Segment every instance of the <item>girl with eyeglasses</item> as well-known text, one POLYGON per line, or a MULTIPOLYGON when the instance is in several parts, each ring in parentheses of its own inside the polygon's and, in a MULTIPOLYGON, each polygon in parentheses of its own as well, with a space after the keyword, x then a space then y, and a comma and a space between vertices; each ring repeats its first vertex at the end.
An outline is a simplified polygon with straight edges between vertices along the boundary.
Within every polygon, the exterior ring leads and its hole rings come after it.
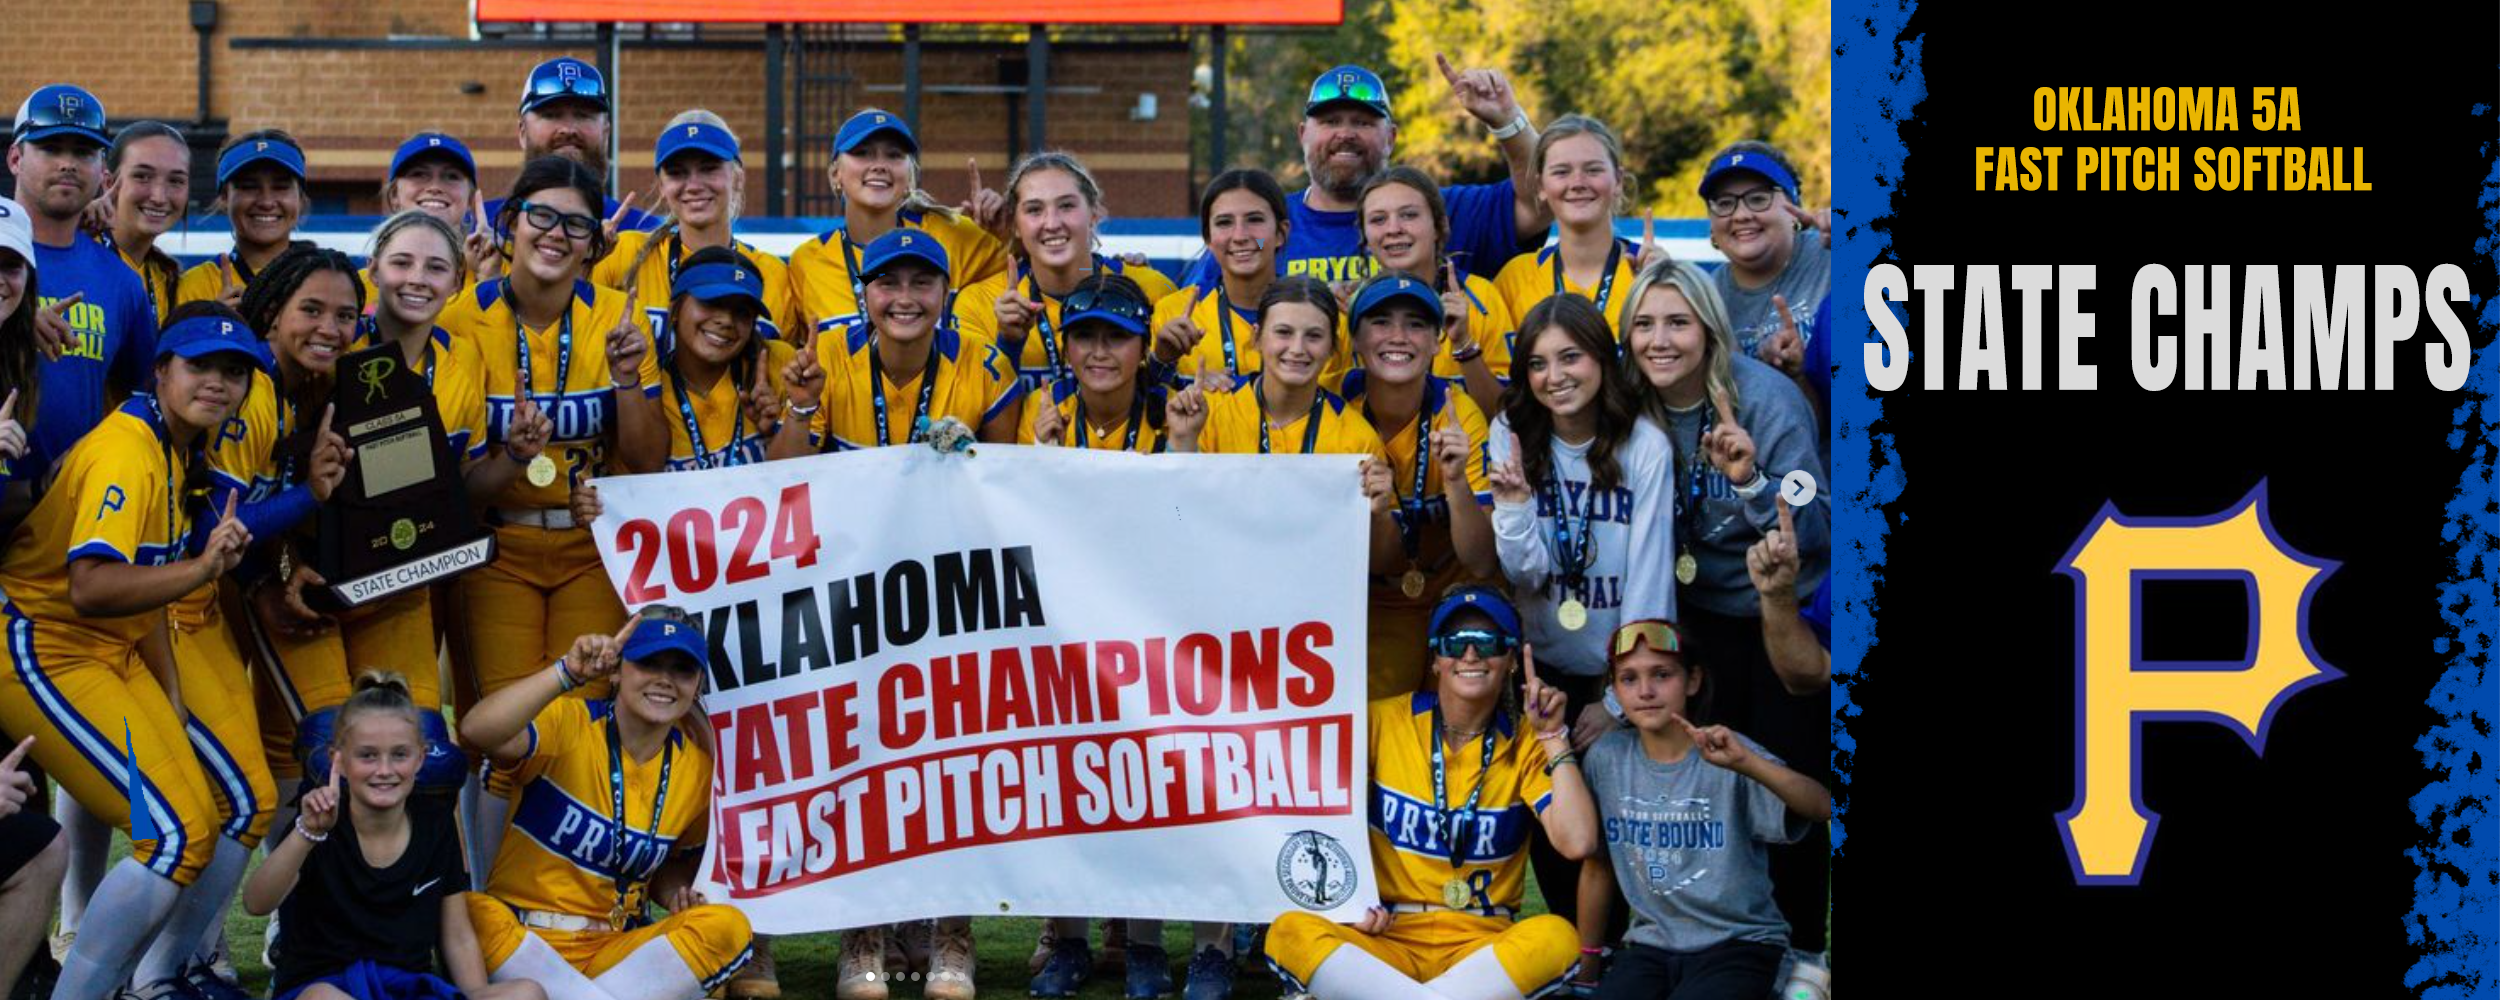
POLYGON ((215 186, 232 226, 233 248, 185 271, 175 293, 176 304, 215 299, 235 307, 253 276, 293 245, 294 231, 310 208, 306 159, 300 144, 284 130, 268 129, 246 133, 228 142, 218 156, 215 186))
POLYGON ((840 197, 841 215, 831 229, 804 243, 790 255, 789 271, 804 322, 822 330, 832 323, 854 320, 863 313, 867 276, 861 272, 867 247, 888 232, 907 228, 937 240, 951 263, 952 287, 957 295, 978 286, 1003 287, 1008 271, 1007 249, 999 236, 984 228, 984 220, 1003 212, 997 192, 979 189, 977 167, 973 172, 972 196, 965 210, 949 209, 921 189, 920 144, 904 118, 875 107, 855 113, 838 129, 827 177, 840 197))
POLYGON ((1014 234, 1008 249, 1016 261, 1004 288, 976 285, 958 296, 954 314, 962 330, 991 337, 1015 363, 1029 391, 1041 391, 1073 374, 1073 363, 1061 355, 1061 327, 1068 312, 1067 297, 1080 285, 1099 275, 1121 276, 1137 286, 1149 307, 1173 293, 1175 285, 1157 270, 1100 253, 1098 227, 1107 217, 1101 189, 1088 169, 1070 153, 1054 151, 1030 154, 1018 162, 1008 177, 1006 197, 1014 234))
MULTIPOLYGON (((1791 930, 1773 896, 1767 860, 1770 845, 1797 842, 1832 813, 1829 795, 1818 781, 1786 766, 1781 758, 1726 725, 1712 724, 1710 679, 1719 675, 1691 661, 1678 628, 1663 620, 1624 622, 1610 642, 1609 684, 1631 727, 1611 730, 1586 751, 1585 769, 1603 835, 1583 864, 1576 912, 1583 948, 1578 983, 1596 985, 1599 999, 1754 1000, 1771 993, 1791 930), (1627 894, 1633 917, 1625 943, 1600 975, 1600 954, 1618 886, 1627 894), (1659 813, 1659 803, 1674 803, 1673 816, 1659 813)), ((1819 923, 1821 911, 1803 915, 1819 923)))
MULTIPOLYGON (((1799 183, 1786 155, 1766 142, 1747 140, 1730 145, 1712 158, 1698 190, 1710 217, 1710 243, 1728 258, 1716 277, 1737 347, 1748 354, 1764 353, 1772 339, 1787 330, 1787 349, 1795 351, 1798 327, 1809 327, 1824 305, 1830 278, 1828 211, 1812 212, 1799 206, 1799 183)), ((1792 353, 1791 363, 1780 366, 1795 375, 1792 353)))
POLYGON ((1462 271, 1445 251, 1452 227, 1441 191, 1420 169, 1394 165, 1365 183, 1357 203, 1364 245, 1379 272, 1398 271, 1428 277, 1442 299, 1446 333, 1430 367, 1433 376, 1462 386, 1481 412, 1497 409, 1503 387, 1502 374, 1509 369, 1515 324, 1513 312, 1492 279, 1462 271))
POLYGON ((1573 859, 1587 857, 1598 837, 1596 814, 1570 744, 1563 693, 1541 682, 1534 644, 1522 643, 1519 612, 1492 588, 1468 586, 1447 593, 1432 611, 1428 631, 1434 683, 1430 690, 1393 694, 1369 702, 1369 798, 1375 809, 1370 853, 1382 906, 1347 926, 1302 910, 1284 913, 1269 931, 1265 953, 1290 987, 1320 1000, 1412 1000, 1538 996, 1559 985, 1573 964, 1578 937, 1568 920, 1552 913, 1519 920, 1527 877, 1522 848, 1532 831, 1541 831, 1573 859), (1510 692, 1520 692, 1515 712, 1503 703, 1510 692))
POLYGON ((1511 309, 1525 312, 1544 300, 1570 293, 1593 302, 1610 327, 1634 278, 1640 248, 1616 235, 1615 223, 1637 181, 1624 167, 1621 145, 1611 130, 1597 119, 1575 114, 1560 117, 1546 127, 1536 145, 1536 167, 1541 183, 1540 197, 1557 221, 1557 242, 1510 260, 1495 282, 1511 309))

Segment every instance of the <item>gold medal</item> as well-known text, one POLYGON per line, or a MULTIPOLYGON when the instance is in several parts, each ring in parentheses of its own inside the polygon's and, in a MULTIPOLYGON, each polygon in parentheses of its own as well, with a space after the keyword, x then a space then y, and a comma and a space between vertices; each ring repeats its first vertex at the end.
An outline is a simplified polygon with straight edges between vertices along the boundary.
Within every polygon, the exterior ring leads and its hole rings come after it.
POLYGON ((1697 561, 1690 553, 1678 555, 1674 568, 1675 578, 1681 584, 1692 584, 1697 577, 1698 569, 1697 561))
POLYGON ((1465 880, 1454 876, 1443 884, 1442 891, 1442 902, 1450 909, 1466 909, 1472 894, 1465 880))
POLYGON ((543 453, 530 460, 526 472, 529 483, 535 487, 546 487, 552 484, 557 476, 557 466, 550 457, 543 453))
POLYGON ((1427 581, 1426 575, 1418 568, 1410 568, 1400 579, 1400 589, 1407 598, 1418 598, 1424 593, 1427 581))
POLYGON ((1557 610, 1557 621, 1565 630, 1577 631, 1587 626, 1588 610, 1582 602, 1574 597, 1563 601, 1557 610))

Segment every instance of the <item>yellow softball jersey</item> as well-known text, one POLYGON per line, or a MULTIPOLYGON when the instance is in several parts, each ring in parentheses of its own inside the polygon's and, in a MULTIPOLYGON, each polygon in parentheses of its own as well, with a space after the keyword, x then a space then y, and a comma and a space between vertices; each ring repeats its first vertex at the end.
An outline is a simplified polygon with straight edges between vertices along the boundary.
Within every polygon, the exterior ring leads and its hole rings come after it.
POLYGON ((926 371, 878 371, 874 330, 864 323, 847 323, 818 334, 815 345, 826 379, 820 410, 810 420, 810 441, 823 451, 909 443, 916 418, 954 416, 976 432, 992 418, 1011 409, 1025 395, 1011 362, 988 340, 944 326, 930 334, 934 341, 926 371), (881 436, 877 400, 884 400, 885 422, 881 436))
POLYGON ((1230 392, 1207 394, 1208 414, 1197 445, 1202 453, 1360 454, 1386 459, 1383 443, 1366 419, 1342 398, 1323 388, 1316 392, 1311 411, 1281 425, 1265 425, 1259 394, 1259 379, 1253 378, 1230 392), (1268 443, 1262 448, 1262 426, 1268 443))
POLYGON ((163 324, 177 301, 176 294, 181 275, 167 273, 166 269, 150 267, 149 255, 135 255, 130 248, 117 246, 116 251, 124 263, 137 273, 155 309, 158 322, 163 324))
MULTIPOLYGON (((1507 384, 1516 332, 1516 315, 1494 281, 1468 273, 1464 282, 1469 304, 1469 329, 1472 340, 1483 348, 1483 360, 1494 375, 1507 384)), ((1432 374, 1446 379, 1457 380, 1464 378, 1463 366, 1453 358, 1454 348, 1445 335, 1435 358, 1432 374)))
MULTIPOLYGON (((495 500, 495 506, 544 509, 567 507, 573 487, 602 472, 617 417, 613 381, 607 365, 607 338, 626 313, 623 293, 577 279, 566 316, 542 329, 524 329, 512 311, 507 278, 480 284, 474 293, 457 298, 438 321, 450 334, 455 350, 470 352, 459 364, 475 363, 482 376, 488 442, 502 442, 526 374, 527 392, 555 425, 546 453, 556 460, 562 475, 545 487, 536 487, 520 476, 495 500)), ((639 361, 640 392, 655 398, 661 391, 657 354, 647 346, 639 361)))
POLYGON ((1052 382, 1047 395, 1035 394, 1029 401, 1018 431, 1018 444, 1036 444, 1035 422, 1046 407, 1057 412, 1062 425, 1061 445, 1077 449, 1126 450, 1141 454, 1159 454, 1168 450, 1168 441, 1162 425, 1166 395, 1160 387, 1137 386, 1129 410, 1119 414, 1090 414, 1085 410, 1081 392, 1072 378, 1052 382), (1089 418, 1097 416, 1116 420, 1106 428, 1096 426, 1089 418))
POLYGON ((508 826, 493 864, 487 892, 505 903, 525 909, 607 918, 615 911, 619 880, 628 887, 627 913, 640 913, 641 886, 661 864, 678 853, 699 848, 706 840, 712 772, 710 755, 681 729, 671 729, 660 753, 645 761, 617 752, 625 787, 623 816, 615 811, 615 785, 611 780, 611 747, 615 747, 614 701, 559 698, 543 709, 527 728, 528 750, 519 763, 500 766, 518 789, 511 801, 508 826))
MULTIPOLYGON (((1044 293, 1031 275, 1029 265, 1019 262, 1006 285, 977 285, 958 294, 953 312, 959 328, 997 341, 996 303, 1010 286, 1023 297, 1042 302, 1045 316, 1030 327, 1016 360, 1019 373, 1029 391, 1041 391, 1068 374, 1061 360, 1067 346, 1061 323, 1065 310, 1062 298, 1044 293)), ((1098 272, 1125 275, 1138 283, 1150 308, 1175 292, 1174 282, 1150 266, 1130 267, 1123 259, 1095 254, 1092 265, 1098 272)))
MULTIPOLYGON (((1256 303, 1230 303, 1221 287, 1185 287, 1157 301, 1149 329, 1156 330, 1184 315, 1191 319, 1204 334, 1195 346, 1174 363, 1179 375, 1193 380, 1203 371, 1228 372, 1237 380, 1256 374, 1262 365, 1258 351, 1256 303)), ((1335 388, 1353 362, 1346 324, 1341 316, 1337 325, 1335 349, 1321 370, 1320 385, 1335 388)))
POLYGON ((160 618, 152 613, 109 618, 83 616, 71 605, 68 564, 87 557, 150 567, 180 561, 191 522, 180 501, 183 454, 171 443, 153 397, 137 397, 122 403, 64 457, 54 484, 14 533, 0 567, 0 594, 16 614, 39 621, 46 629, 98 651, 133 648, 160 618))
MULTIPOLYGON (((670 450, 665 470, 716 468, 762 462, 775 424, 759 425, 748 418, 741 394, 744 383, 738 377, 738 366, 734 364, 706 391, 693 388, 670 366, 662 374, 662 402, 670 427, 670 450)), ((765 379, 777 397, 782 393, 782 372, 796 352, 786 341, 763 341, 752 363, 757 367, 749 377, 765 379)))
MULTIPOLYGON (((1584 287, 1565 276, 1557 244, 1512 258, 1500 271, 1494 285, 1514 315, 1513 328, 1538 303, 1559 292, 1574 292, 1598 304, 1611 329, 1619 327, 1619 314, 1636 279, 1635 248, 1629 241, 1617 239, 1613 271, 1594 287, 1584 287)), ((1508 364, 1494 368, 1497 373, 1507 375, 1508 364)))
MULTIPOLYGON (((665 245, 653 250, 632 275, 626 272, 654 234, 647 232, 620 232, 616 246, 591 270, 593 284, 621 290, 632 280, 635 307, 664 355, 674 347, 674 334, 669 320, 672 281, 685 256, 690 254, 675 235, 668 238, 665 245)), ((761 279, 767 314, 759 318, 759 330, 766 339, 788 339, 798 328, 798 305, 784 261, 733 239, 732 248, 761 279)))
POLYGON ((1445 885, 1455 878, 1465 882, 1469 910, 1500 906, 1515 911, 1523 901, 1530 831, 1552 799, 1543 746, 1507 712, 1497 712, 1487 732, 1493 743, 1491 766, 1486 767, 1482 738, 1443 748, 1444 788, 1441 805, 1435 806, 1431 754, 1437 695, 1427 691, 1372 700, 1369 707, 1372 859, 1383 902, 1444 904, 1445 885), (1463 807, 1481 780, 1482 791, 1472 812, 1463 807))
MULTIPOLYGON (((866 247, 849 239, 845 220, 837 220, 833 228, 802 244, 790 257, 789 272, 803 320, 822 332, 831 325, 851 321, 859 315, 862 284, 856 275, 866 247)), ((897 226, 929 232, 944 247, 949 263, 948 286, 958 296, 979 285, 992 285, 991 296, 1005 286, 1008 256, 1003 244, 972 221, 949 211, 904 209, 898 213, 897 226)))

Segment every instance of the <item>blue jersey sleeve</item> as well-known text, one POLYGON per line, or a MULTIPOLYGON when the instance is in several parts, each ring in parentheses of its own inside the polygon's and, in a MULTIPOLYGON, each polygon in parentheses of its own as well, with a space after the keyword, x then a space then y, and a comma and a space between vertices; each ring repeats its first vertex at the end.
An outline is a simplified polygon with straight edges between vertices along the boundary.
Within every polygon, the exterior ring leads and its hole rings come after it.
POLYGON ((1512 180, 1504 179, 1492 184, 1446 186, 1442 191, 1452 231, 1447 249, 1467 271, 1494 280, 1505 264, 1530 243, 1519 236, 1515 214, 1515 188, 1512 180))
POLYGON ((120 335, 118 354, 111 360, 108 378, 112 385, 129 392, 148 392, 154 389, 154 362, 161 318, 156 316, 154 303, 147 293, 144 282, 137 279, 134 272, 132 280, 125 282, 121 300, 111 321, 111 328, 120 335))

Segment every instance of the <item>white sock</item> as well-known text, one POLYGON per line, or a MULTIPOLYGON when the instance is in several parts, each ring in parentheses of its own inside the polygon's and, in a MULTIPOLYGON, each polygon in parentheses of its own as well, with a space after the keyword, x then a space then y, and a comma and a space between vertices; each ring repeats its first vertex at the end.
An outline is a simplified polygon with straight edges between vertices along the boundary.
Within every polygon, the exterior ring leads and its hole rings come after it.
POLYGON ((1451 1000, 1522 1000, 1522 995, 1501 963, 1492 944, 1488 943, 1467 955, 1440 976, 1425 984, 1429 989, 1451 1000))
POLYGON ((1228 959, 1234 957, 1234 949, 1230 923, 1193 921, 1193 935, 1192 956, 1212 946, 1228 959))
POLYGON ((473 877, 481 891, 488 883, 501 840, 505 833, 511 804, 508 799, 486 791, 481 787, 475 796, 477 817, 470 842, 472 853, 471 861, 473 877))
POLYGON ((662 936, 649 941, 627 954, 625 958, 593 980, 593 984, 617 1000, 696 1000, 706 993, 704 986, 666 937, 662 936))
POLYGON ((568 962, 540 937, 525 931, 522 942, 505 962, 490 972, 490 981, 498 983, 519 980, 536 981, 550 1000, 616 1000, 568 962))
POLYGON ((1056 917, 1050 921, 1051 932, 1054 938, 1063 939, 1073 938, 1081 940, 1087 938, 1089 919, 1082 917, 1056 917))
POLYGON ((192 884, 182 890, 170 913, 133 972, 134 985, 142 987, 181 975, 205 933, 217 924, 233 898, 248 866, 250 850, 231 838, 220 836, 211 860, 192 884))
POLYGON ((1164 920, 1158 919, 1131 918, 1127 922, 1130 944, 1145 944, 1159 947, 1163 947, 1164 920))
POLYGON ((1308 984, 1311 994, 1319 1000, 1443 1000, 1442 995, 1411 979, 1361 948, 1350 944, 1342 944, 1331 953, 1315 971, 1308 984))
POLYGON ((487 872, 477 863, 476 846, 481 830, 478 816, 480 787, 480 776, 473 768, 465 777, 459 792, 458 803, 459 824, 464 836, 463 846, 468 851, 467 858, 472 876, 472 890, 484 892, 487 872))
POLYGON ((143 945, 149 941, 174 907, 181 890, 170 878, 154 873, 138 861, 126 858, 107 872, 90 901, 90 908, 109 917, 83 929, 67 956, 52 996, 53 1000, 103 1000, 117 991, 129 976, 143 945))
POLYGON ((56 794, 53 815, 64 831, 68 855, 66 876, 60 890, 60 930, 65 933, 74 933, 78 930, 90 898, 102 880, 109 860, 111 829, 77 803, 76 799, 64 792, 56 794))

